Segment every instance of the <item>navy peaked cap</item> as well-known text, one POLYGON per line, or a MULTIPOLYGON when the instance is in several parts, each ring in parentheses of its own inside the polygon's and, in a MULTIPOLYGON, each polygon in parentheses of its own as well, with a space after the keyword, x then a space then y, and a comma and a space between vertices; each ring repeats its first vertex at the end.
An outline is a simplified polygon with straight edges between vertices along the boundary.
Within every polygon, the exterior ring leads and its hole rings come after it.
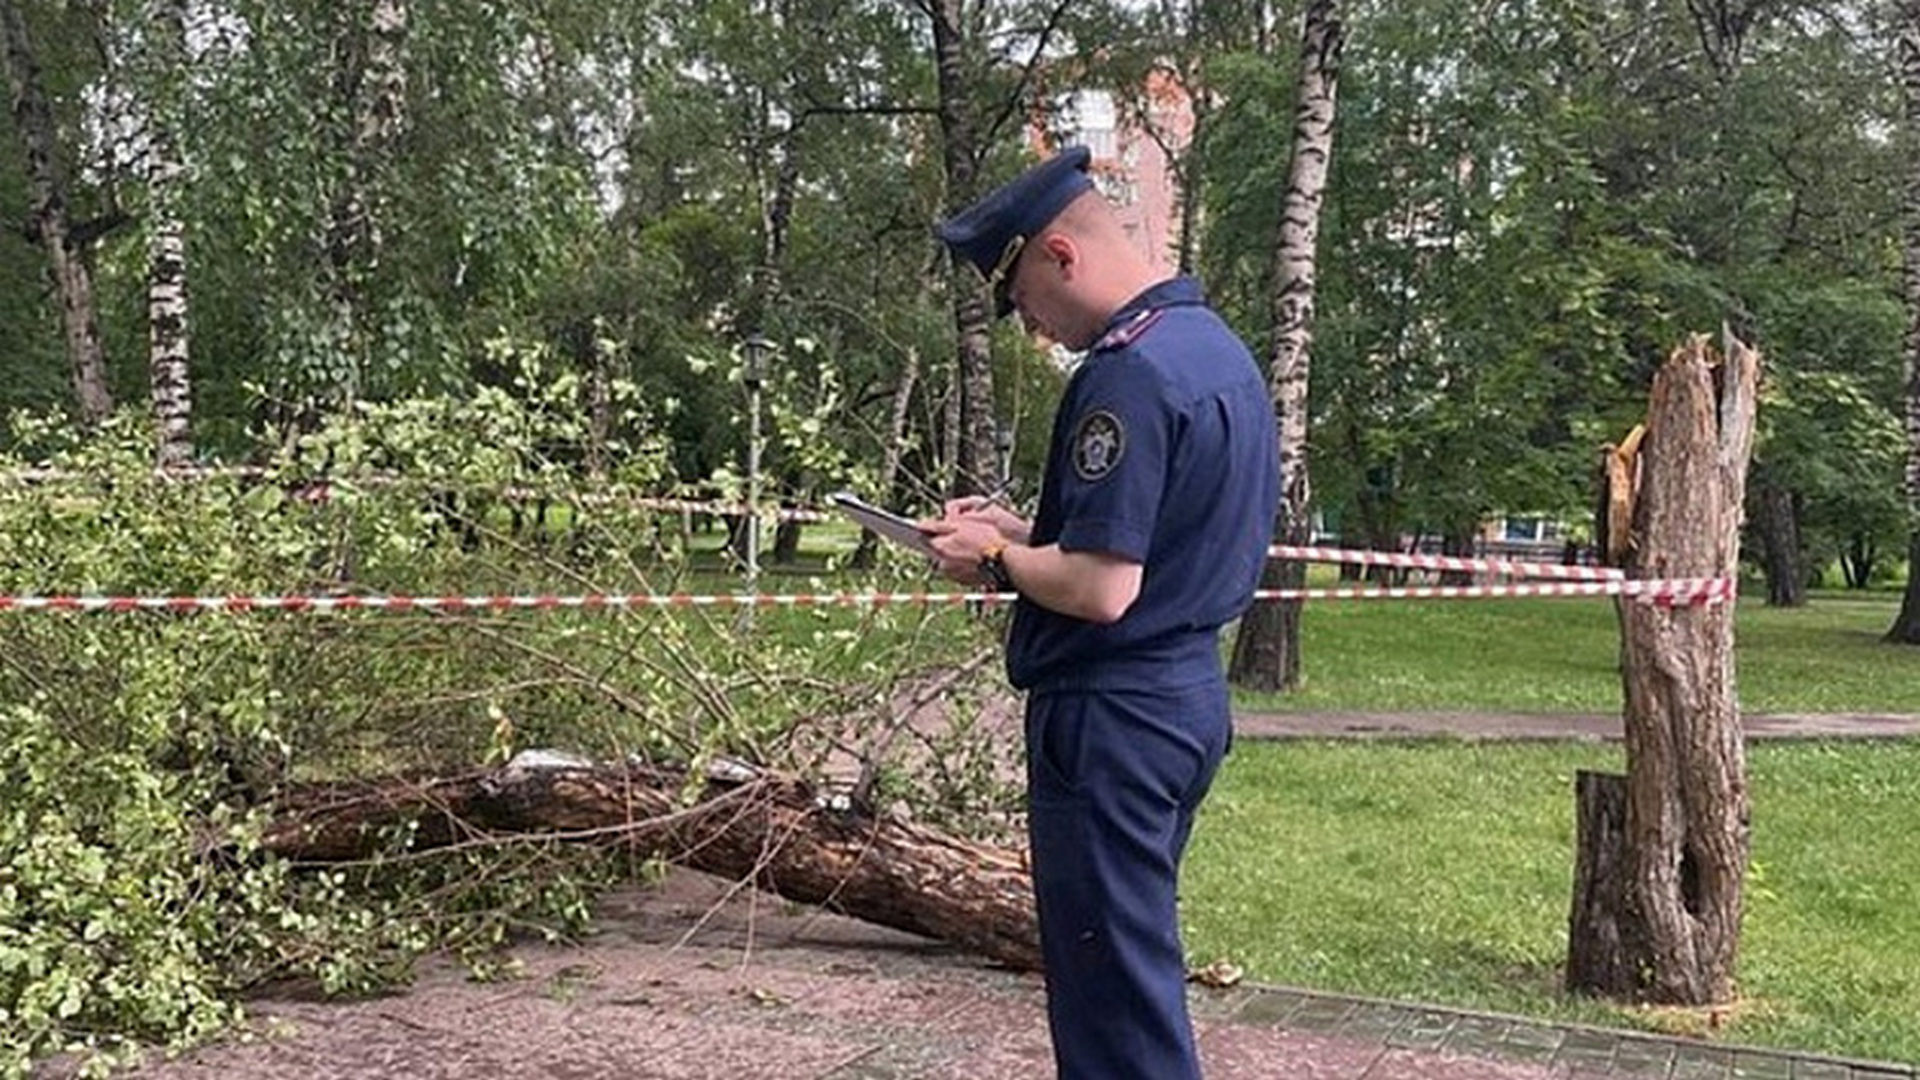
POLYGON ((1082 145, 1067 150, 1032 167, 938 226, 937 233, 957 256, 972 264, 993 289, 996 317, 1003 317, 1012 311, 1010 288, 1013 268, 1024 244, 1048 225, 1074 199, 1094 186, 1087 173, 1091 152, 1082 145))

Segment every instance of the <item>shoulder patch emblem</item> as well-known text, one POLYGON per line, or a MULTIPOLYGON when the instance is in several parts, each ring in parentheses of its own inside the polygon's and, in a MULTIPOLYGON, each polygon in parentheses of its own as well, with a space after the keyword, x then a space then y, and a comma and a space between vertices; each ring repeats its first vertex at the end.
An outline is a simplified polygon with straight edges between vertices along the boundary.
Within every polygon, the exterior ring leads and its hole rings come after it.
POLYGON ((1096 482, 1106 477, 1116 468, 1123 456, 1125 448, 1125 430, 1119 418, 1111 411, 1100 409, 1087 414, 1079 421, 1072 442, 1072 455, 1075 474, 1084 482, 1096 482))

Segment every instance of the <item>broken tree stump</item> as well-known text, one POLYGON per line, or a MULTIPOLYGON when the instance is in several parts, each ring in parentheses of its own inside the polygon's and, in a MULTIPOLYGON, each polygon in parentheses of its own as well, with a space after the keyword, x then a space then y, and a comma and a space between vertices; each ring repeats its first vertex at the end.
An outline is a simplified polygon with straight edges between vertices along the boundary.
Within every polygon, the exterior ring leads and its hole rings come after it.
POLYGON ((1632 985, 1633 972, 1620 969, 1629 954, 1645 953, 1645 945, 1623 948, 1619 934, 1632 928, 1632 920, 1621 920, 1616 913, 1624 910, 1626 778, 1617 774, 1580 770, 1575 778, 1578 859, 1577 857, 1566 980, 1569 990, 1632 985))
POLYGON ((944 834, 912 823, 826 806, 811 786, 792 776, 737 767, 733 779, 708 779, 690 805, 684 798, 688 774, 655 766, 595 764, 545 754, 521 756, 500 769, 429 780, 392 779, 298 790, 285 799, 262 841, 265 850, 300 863, 333 863, 372 859, 390 853, 399 826, 412 825, 408 851, 487 844, 529 835, 616 845, 761 887, 793 901, 821 905, 856 918, 949 942, 1017 969, 1038 970, 1041 965, 1030 875, 1021 853, 944 834))
MULTIPOLYGON (((1750 840, 1747 778, 1735 687, 1732 602, 1691 606, 1623 596, 1619 601, 1627 776, 1579 776, 1575 891, 1569 921, 1568 990, 1639 1002, 1696 1005, 1731 999, 1750 840)), ((1701 336, 1675 351, 1655 377, 1632 491, 1630 544, 1610 536, 1632 579, 1734 578, 1737 573, 1740 525, 1757 401, 1758 353, 1730 338, 1724 359, 1701 336)))

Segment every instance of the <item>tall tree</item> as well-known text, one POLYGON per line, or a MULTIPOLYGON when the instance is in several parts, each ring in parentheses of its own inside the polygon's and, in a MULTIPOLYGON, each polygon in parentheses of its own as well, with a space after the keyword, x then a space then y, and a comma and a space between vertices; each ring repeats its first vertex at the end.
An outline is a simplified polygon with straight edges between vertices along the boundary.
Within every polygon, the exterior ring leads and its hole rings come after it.
MULTIPOLYGON (((1304 13, 1290 174, 1275 253, 1270 381, 1278 423, 1283 490, 1274 530, 1280 543, 1303 545, 1311 540, 1308 446, 1308 396, 1320 214, 1332 152, 1337 88, 1345 35, 1336 0, 1312 0, 1304 13)), ((1300 682, 1300 601, 1256 605, 1243 619, 1236 638, 1230 676, 1237 685, 1264 690, 1293 690, 1300 682)), ((1304 584, 1304 564, 1297 561, 1270 562, 1261 582, 1264 588, 1297 588, 1304 584)))
POLYGON ((30 226, 45 250, 61 306, 73 393, 83 422, 96 425, 114 409, 101 342, 92 273, 84 250, 97 230, 71 221, 68 181, 61 166, 62 156, 57 132, 20 0, 0 0, 0 61, 4 61, 10 87, 12 119, 27 162, 31 186, 30 226))
POLYGON ((149 370, 157 465, 163 468, 183 466, 192 462, 189 315, 186 244, 179 189, 186 172, 179 132, 185 118, 185 73, 188 67, 188 0, 151 0, 147 29, 150 45, 147 167, 149 259, 148 272, 149 370))
POLYGON ((1908 311, 1909 327, 1906 339, 1907 365, 1905 413, 1908 454, 1905 481, 1910 529, 1907 584, 1901 608, 1887 635, 1887 640, 1904 644, 1920 644, 1920 157, 1913 148, 1920 145, 1920 0, 1903 0, 1898 4, 1897 43, 1900 78, 1904 95, 1907 173, 1903 203, 1903 289, 1908 311))
POLYGON ((339 9, 334 80, 335 104, 348 119, 347 141, 339 160, 344 170, 333 196, 326 246, 334 320, 334 345, 348 363, 346 384, 337 388, 349 402, 362 394, 371 330, 366 310, 374 274, 383 257, 387 211, 380 181, 405 124, 407 99, 405 48, 408 35, 408 0, 366 0, 339 9))
MULTIPOLYGON (((1072 0, 1050 0, 1032 11, 1039 27, 999 27, 991 17, 1006 13, 991 0, 912 0, 931 22, 946 189, 946 214, 957 213, 981 194, 984 163, 1004 138, 1019 131, 1035 112, 1029 99, 1036 74, 1072 0), (991 28, 1030 51, 1021 61, 1004 56, 995 59, 1017 65, 1019 74, 1010 86, 995 81, 1002 73, 989 58, 983 40, 991 28)), ((998 471, 997 436, 990 337, 991 312, 986 291, 976 275, 963 270, 953 275, 952 306, 956 339, 955 383, 947 408, 945 440, 952 472, 948 487, 953 494, 982 493, 994 487, 998 471)))
MULTIPOLYGON (((956 340, 955 386, 948 401, 946 439, 953 471, 949 491, 955 495, 990 491, 993 481, 992 375, 989 327, 991 316, 984 287, 956 262, 956 286, 951 294, 956 340)), ((970 40, 966 0, 930 0, 922 6, 931 19, 939 96, 938 105, 949 208, 954 213, 971 203, 979 193, 978 173, 982 149, 974 95, 981 65, 969 58, 970 40)))

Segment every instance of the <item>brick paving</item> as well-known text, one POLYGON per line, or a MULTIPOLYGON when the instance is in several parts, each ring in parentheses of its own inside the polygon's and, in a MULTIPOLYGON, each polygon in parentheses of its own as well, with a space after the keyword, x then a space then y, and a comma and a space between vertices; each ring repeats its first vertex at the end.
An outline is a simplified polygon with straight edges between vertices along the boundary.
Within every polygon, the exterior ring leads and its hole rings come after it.
MULTIPOLYGON (((135 1070, 138 1080, 327 1080, 353 1078, 692 1080, 739 1078, 846 1080, 1035 1080, 1053 1075, 1039 979, 990 967, 937 943, 739 891, 704 875, 675 871, 661 890, 631 890, 608 898, 598 935, 574 946, 522 946, 520 977, 503 983, 472 983, 450 962, 429 963, 409 992, 344 1004, 281 996, 253 1003, 259 1038, 212 1047, 135 1070)), ((1225 990, 1193 988, 1191 1004, 1208 1080, 1916 1080, 1913 1066, 1843 1060, 1245 983, 1225 990)))

